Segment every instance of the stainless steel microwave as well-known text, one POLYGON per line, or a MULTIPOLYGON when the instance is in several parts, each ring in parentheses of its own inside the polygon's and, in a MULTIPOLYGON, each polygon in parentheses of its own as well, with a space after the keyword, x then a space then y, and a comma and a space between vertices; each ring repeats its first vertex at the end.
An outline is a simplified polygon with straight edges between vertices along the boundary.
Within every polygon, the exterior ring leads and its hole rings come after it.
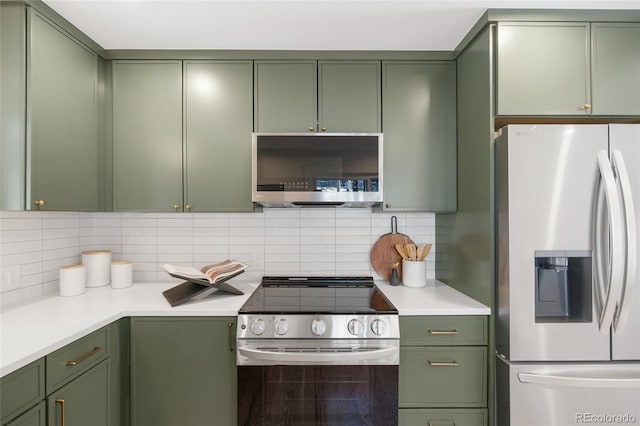
POLYGON ((267 207, 300 207, 309 206, 364 207, 383 201, 383 133, 252 133, 252 201, 267 207))

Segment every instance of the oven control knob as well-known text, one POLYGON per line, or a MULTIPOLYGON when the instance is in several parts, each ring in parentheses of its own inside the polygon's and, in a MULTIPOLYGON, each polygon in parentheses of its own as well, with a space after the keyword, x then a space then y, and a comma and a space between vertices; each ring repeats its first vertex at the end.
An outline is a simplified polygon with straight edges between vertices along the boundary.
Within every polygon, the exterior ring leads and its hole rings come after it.
POLYGON ((371 326, 371 330, 374 334, 379 336, 384 334, 386 330, 386 324, 383 320, 377 319, 376 319, 371 322, 370 328, 371 326))
POLYGON ((253 321, 250 327, 251 331, 254 335, 261 335, 265 332, 266 328, 266 324, 264 320, 260 319, 255 319, 257 320, 253 321))
POLYGON ((289 328, 289 324, 287 320, 284 318, 280 319, 274 323, 274 330, 276 334, 280 335, 284 335, 288 332, 289 328))
POLYGON ((348 322, 347 326, 349 333, 356 336, 362 334, 364 328, 363 324, 360 320, 356 319, 353 319, 348 322))
POLYGON ((323 335, 325 332, 327 327, 325 322, 321 319, 314 319, 311 324, 311 330, 314 335, 319 336, 323 335))

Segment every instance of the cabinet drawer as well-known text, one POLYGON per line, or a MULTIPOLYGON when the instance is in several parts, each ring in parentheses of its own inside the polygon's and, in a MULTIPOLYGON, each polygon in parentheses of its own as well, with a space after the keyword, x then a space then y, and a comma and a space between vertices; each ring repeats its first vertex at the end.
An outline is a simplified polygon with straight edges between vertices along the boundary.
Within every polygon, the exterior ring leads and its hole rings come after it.
POLYGON ((401 338, 400 342, 401 346, 467 345, 487 345, 487 316, 410 316, 408 317, 400 317, 400 334, 401 338))
POLYGON ((483 409, 479 410, 465 409, 454 410, 446 409, 399 409, 399 426, 487 426, 487 412, 483 409))
POLYGON ((400 351, 399 384, 399 408, 424 407, 486 407, 487 351, 486 347, 433 347, 425 348, 402 347, 400 351))
POLYGON ((44 357, 4 377, 0 381, 0 397, 1 423, 4 424, 28 409, 39 401, 44 399, 45 381, 45 368, 44 357))
POLYGON ((109 355, 108 336, 108 328, 105 327, 66 346, 54 352, 46 357, 46 363, 47 395, 57 389, 71 379, 78 376, 107 357, 109 355))

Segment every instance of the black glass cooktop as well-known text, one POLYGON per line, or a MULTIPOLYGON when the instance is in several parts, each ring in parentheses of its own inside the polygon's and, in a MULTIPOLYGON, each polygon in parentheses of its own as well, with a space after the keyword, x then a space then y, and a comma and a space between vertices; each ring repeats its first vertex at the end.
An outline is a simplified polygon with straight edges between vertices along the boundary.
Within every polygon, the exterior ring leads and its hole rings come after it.
POLYGON ((276 313, 290 314, 294 313, 343 314, 397 314, 397 310, 374 284, 372 277, 286 277, 266 276, 262 279, 261 284, 240 309, 239 313, 244 314, 251 313, 255 314, 276 313))

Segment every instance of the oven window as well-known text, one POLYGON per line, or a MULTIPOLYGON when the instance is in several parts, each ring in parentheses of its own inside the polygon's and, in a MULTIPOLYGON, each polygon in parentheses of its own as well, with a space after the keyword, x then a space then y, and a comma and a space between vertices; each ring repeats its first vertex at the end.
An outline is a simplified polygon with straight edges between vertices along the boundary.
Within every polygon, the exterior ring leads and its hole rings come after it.
POLYGON ((250 426, 396 426, 398 422, 398 365, 359 365, 337 366, 333 365, 313 366, 238 366, 238 425, 250 426))

